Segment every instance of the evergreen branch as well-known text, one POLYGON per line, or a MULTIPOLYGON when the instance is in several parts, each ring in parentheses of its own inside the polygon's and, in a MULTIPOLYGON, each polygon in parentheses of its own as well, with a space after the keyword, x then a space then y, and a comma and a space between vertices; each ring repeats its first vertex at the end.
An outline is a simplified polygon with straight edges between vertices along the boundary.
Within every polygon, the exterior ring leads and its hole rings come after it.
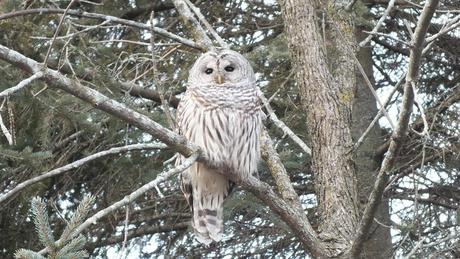
POLYGON ((78 259, 85 258, 89 257, 89 254, 84 250, 80 250, 82 251, 72 252, 67 254, 60 257, 58 258, 61 259, 78 259))
POLYGON ((136 150, 143 150, 165 148, 166 146, 162 144, 156 143, 151 144, 136 144, 113 148, 96 153, 66 165, 47 172, 42 173, 38 176, 27 180, 21 183, 16 186, 11 190, 0 196, 0 204, 4 202, 17 193, 23 190, 27 187, 48 178, 56 176, 65 173, 69 171, 80 167, 85 164, 89 162, 100 158, 109 155, 118 154, 118 153, 136 150))
POLYGON ((354 240, 350 252, 353 258, 357 258, 360 254, 374 218, 375 213, 382 196, 386 182, 386 177, 391 171, 394 165, 396 158, 395 158, 401 146, 408 129, 408 126, 414 103, 414 95, 413 88, 417 79, 424 48, 425 38, 431 20, 438 4, 439 0, 427 0, 425 4, 417 25, 412 42, 413 47, 410 51, 409 63, 407 72, 401 111, 396 128, 391 137, 391 141, 386 155, 382 163, 373 189, 370 195, 368 202, 366 206, 354 240))
POLYGON ((95 196, 89 195, 84 197, 84 198, 77 208, 76 212, 73 214, 71 219, 64 230, 63 233, 60 238, 64 243, 68 241, 66 240, 72 239, 74 235, 73 232, 81 223, 86 217, 90 210, 95 200, 95 196))
MULTIPOLYGON (((105 21, 109 21, 112 23, 124 25, 139 29, 146 30, 150 31, 150 25, 148 24, 137 22, 103 14, 86 12, 79 10, 68 10, 67 15, 71 15, 74 16, 100 20, 105 21)), ((12 12, 0 15, 0 20, 7 19, 20 16, 31 15, 38 15, 58 13, 63 13, 66 11, 63 9, 41 8, 35 9, 30 9, 12 12)), ((204 47, 190 40, 176 35, 161 28, 155 27, 152 29, 158 34, 164 37, 168 38, 172 40, 180 43, 186 46, 200 50, 204 50, 204 47)))
POLYGON ((27 78, 23 80, 15 86, 7 89, 1 92, 0 93, 0 98, 8 96, 20 90, 35 80, 41 78, 43 75, 44 74, 40 71, 38 71, 38 72, 27 78))
MULTIPOLYGON (((182 164, 167 171, 165 171, 158 175, 155 179, 144 185, 122 199, 99 211, 95 214, 89 218, 75 229, 72 235, 77 235, 89 227, 90 225, 95 224, 102 218, 108 215, 124 206, 129 204, 133 201, 141 196, 145 193, 153 188, 161 182, 166 180, 176 174, 185 170, 193 164, 199 157, 199 152, 193 154, 189 157, 184 160, 182 164)), ((56 246, 61 246, 64 240, 60 239, 56 242, 56 246)), ((41 253, 49 252, 48 248, 40 251, 41 253)))
POLYGON ((17 259, 46 259, 45 257, 36 252, 30 250, 24 249, 20 249, 15 252, 14 257, 17 259))
MULTIPOLYGON (((87 254, 86 250, 82 250, 84 247, 86 242, 86 238, 82 235, 78 235, 77 237, 73 239, 67 244, 59 250, 56 256, 56 258, 73 258, 67 256, 74 254, 72 253, 82 252, 87 254)), ((81 258, 83 257, 78 257, 81 258)))
POLYGON ((49 222, 48 214, 45 202, 38 197, 34 197, 31 202, 31 211, 33 215, 34 224, 39 237, 40 242, 51 251, 54 251, 56 247, 54 242, 55 242, 49 222))

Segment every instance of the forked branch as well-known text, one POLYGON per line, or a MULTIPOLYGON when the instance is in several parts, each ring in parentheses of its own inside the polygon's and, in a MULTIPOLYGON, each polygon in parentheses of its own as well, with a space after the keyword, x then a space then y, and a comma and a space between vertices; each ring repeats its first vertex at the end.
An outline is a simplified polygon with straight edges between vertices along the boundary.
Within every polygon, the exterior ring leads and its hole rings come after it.
POLYGON ((401 110, 396 128, 391 137, 390 145, 381 166, 375 183, 362 217, 361 222, 351 249, 350 254, 355 258, 359 256, 373 220, 378 205, 381 199, 386 183, 385 178, 391 171, 394 165, 396 156, 402 144, 408 129, 409 120, 411 115, 414 103, 414 97, 413 86, 416 82, 418 75, 426 34, 431 20, 438 4, 439 0, 427 0, 419 19, 412 41, 412 48, 410 52, 408 68, 401 110))

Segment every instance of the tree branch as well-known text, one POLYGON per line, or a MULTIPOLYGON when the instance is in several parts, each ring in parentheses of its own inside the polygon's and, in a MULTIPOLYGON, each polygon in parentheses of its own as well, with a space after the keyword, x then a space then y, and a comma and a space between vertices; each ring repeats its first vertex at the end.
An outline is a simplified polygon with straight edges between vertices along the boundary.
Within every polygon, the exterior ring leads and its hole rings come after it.
POLYGON ((379 20, 376 25, 367 37, 361 42, 359 44, 360 47, 363 47, 371 40, 375 33, 377 33, 383 22, 389 14, 394 5, 395 1, 396 0, 390 0, 386 9, 383 14, 379 20))
POLYGON ((306 145, 304 141, 297 136, 288 126, 277 117, 269 102, 260 89, 258 89, 258 94, 268 113, 269 119, 279 128, 293 140, 305 153, 311 156, 311 149, 306 145))
POLYGON ((383 112, 386 108, 390 102, 394 94, 399 88, 401 86, 405 79, 406 74, 404 74, 398 81, 393 88, 386 99, 381 106, 378 112, 372 121, 364 132, 360 137, 353 147, 353 150, 356 151, 364 141, 372 129, 379 119, 383 116, 383 112))
POLYGON ((287 201, 294 207, 300 210, 303 210, 297 194, 290 180, 286 170, 283 165, 279 156, 273 146, 273 143, 269 136, 267 131, 263 129, 261 136, 262 136, 261 141, 262 142, 261 149, 262 158, 266 161, 269 169, 278 187, 278 191, 283 199, 287 201))
POLYGON ((9 145, 13 145, 14 143, 12 134, 10 133, 8 129, 5 125, 3 121, 3 119, 1 115, 1 110, 0 113, 0 127, 3 133, 7 140, 9 145))
POLYGON ((389 148, 380 168, 377 178, 365 209, 354 241, 353 242, 350 253, 355 258, 359 256, 373 220, 376 211, 386 184, 386 177, 392 169, 395 162, 395 158, 400 148, 407 131, 410 117, 414 103, 414 99, 413 84, 415 84, 418 74, 426 34, 431 20, 438 4, 439 0, 427 0, 417 25, 412 42, 413 47, 410 52, 408 68, 401 111, 396 128, 392 135, 389 148))
POLYGON ((228 46, 225 42, 217 33, 212 27, 202 14, 198 8, 189 0, 184 0, 187 4, 192 10, 198 18, 205 26, 211 34, 217 41, 221 47, 226 48, 228 48, 228 46))
POLYGON ((23 80, 15 86, 7 89, 1 92, 0 93, 0 98, 8 96, 20 90, 35 80, 41 78, 43 75, 44 74, 40 71, 39 71, 28 78, 27 78, 23 80))
MULTIPOLYGON (((73 231, 72 236, 76 236, 91 225, 97 223, 97 221, 124 206, 130 203, 136 199, 162 182, 176 174, 190 167, 197 159, 200 153, 196 152, 189 157, 184 160, 182 164, 158 175, 155 179, 144 185, 122 199, 99 211, 84 222, 73 231)), ((58 247, 61 245, 62 240, 58 240, 56 243, 58 247)), ((39 252, 42 253, 46 253, 48 249, 44 249, 39 252)))
MULTIPOLYGON (((146 235, 150 235, 158 233, 185 230, 189 227, 190 224, 188 220, 187 222, 182 222, 176 223, 172 225, 162 225, 158 226, 144 225, 140 227, 129 230, 127 236, 127 240, 130 240, 134 238, 146 235)), ((113 235, 108 238, 103 240, 99 240, 86 245, 84 246, 88 250, 93 250, 98 247, 116 244, 122 242, 124 237, 123 235, 113 235)))
POLYGON ((57 71, 52 69, 44 68, 37 62, 15 51, 0 45, 0 58, 30 73, 34 73, 41 71, 44 73, 43 80, 52 85, 91 104, 95 107, 99 109, 124 120, 136 126, 155 137, 175 150, 186 156, 190 156, 193 153, 199 150, 199 147, 187 141, 185 137, 179 135, 165 128, 156 122, 151 120, 148 116, 142 114, 131 109, 125 105, 114 100, 106 96, 91 88, 84 86, 77 80, 73 80, 66 77, 57 71))
POLYGON ((85 164, 99 158, 106 156, 134 150, 144 150, 165 148, 166 146, 164 144, 156 143, 151 144, 138 144, 128 145, 120 147, 116 147, 93 154, 61 167, 51 170, 52 171, 42 173, 38 176, 27 180, 19 184, 11 190, 0 196, 0 204, 4 202, 12 196, 17 193, 29 186, 45 179, 59 175, 80 167, 85 164))
MULTIPOLYGON (((109 21, 112 23, 120 24, 144 30, 150 31, 151 29, 149 24, 137 22, 103 14, 83 12, 79 10, 68 10, 67 15, 69 15, 94 19, 105 21, 109 21)), ((65 13, 65 9, 36 8, 38 9, 30 9, 12 12, 0 15, 0 20, 21 16, 28 15, 36 14, 40 15, 45 14, 61 13, 65 13)), ((155 33, 162 36, 170 39, 180 43, 186 46, 200 50, 204 50, 206 48, 190 40, 176 35, 161 28, 155 27, 153 29, 155 33)))
POLYGON ((206 33, 199 23, 195 18, 192 13, 185 1, 181 0, 173 0, 173 2, 182 19, 184 23, 193 34, 196 40, 204 45, 206 51, 210 50, 214 48, 211 40, 206 34, 206 33))

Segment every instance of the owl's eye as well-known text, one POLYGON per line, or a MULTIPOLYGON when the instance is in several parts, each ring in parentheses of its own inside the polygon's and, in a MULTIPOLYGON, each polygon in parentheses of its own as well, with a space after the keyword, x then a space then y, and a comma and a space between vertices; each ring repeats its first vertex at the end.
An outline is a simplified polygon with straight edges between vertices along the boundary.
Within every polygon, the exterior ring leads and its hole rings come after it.
POLYGON ((234 71, 234 67, 232 66, 227 66, 223 69, 225 69, 225 71, 230 72, 234 71))
POLYGON ((205 73, 209 75, 210 74, 214 71, 213 70, 212 68, 209 68, 205 70, 205 73))

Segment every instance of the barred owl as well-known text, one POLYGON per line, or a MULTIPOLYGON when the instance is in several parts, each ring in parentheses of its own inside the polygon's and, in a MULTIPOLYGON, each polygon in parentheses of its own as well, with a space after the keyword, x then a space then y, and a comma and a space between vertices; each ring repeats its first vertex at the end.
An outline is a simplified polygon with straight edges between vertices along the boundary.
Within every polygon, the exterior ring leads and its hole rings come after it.
MULTIPOLYGON (((185 136, 188 140, 198 145, 207 153, 212 164, 222 165, 223 170, 232 170, 244 178, 256 172, 258 161, 260 157, 260 146, 259 141, 262 122, 262 113, 260 109, 254 72, 249 62, 237 52, 229 50, 222 50, 215 52, 207 52, 197 59, 190 71, 186 93, 179 105, 177 112, 177 121, 179 132, 185 136)), ((192 210, 192 224, 197 240, 205 244, 221 241, 223 232, 223 201, 229 194, 234 184, 225 177, 225 172, 218 172, 201 163, 197 162, 181 174, 181 188, 192 210)))

